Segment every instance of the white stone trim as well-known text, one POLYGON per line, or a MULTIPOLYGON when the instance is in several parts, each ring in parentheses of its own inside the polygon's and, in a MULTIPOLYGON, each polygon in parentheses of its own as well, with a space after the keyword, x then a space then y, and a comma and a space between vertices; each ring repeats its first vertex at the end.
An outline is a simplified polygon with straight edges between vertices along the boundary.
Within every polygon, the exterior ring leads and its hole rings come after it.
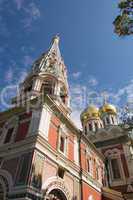
POLYGON ((63 124, 61 124, 59 130, 58 135, 59 133, 58 138, 58 151, 65 156, 67 156, 68 144, 68 132, 67 127, 63 124), (60 148, 61 137, 65 138, 64 139, 64 152, 61 151, 60 148))
POLYGON ((114 149, 110 149, 106 151, 105 155, 108 159, 109 163, 109 173, 111 178, 110 179, 110 184, 113 186, 122 185, 126 183, 126 180, 123 167, 122 164, 120 150, 116 148, 114 149), (111 162, 112 159, 117 159, 119 170, 121 178, 119 179, 118 180, 113 178, 113 174, 111 162))
POLYGON ((67 200, 71 200, 72 199, 72 195, 68 188, 70 186, 65 185, 67 184, 60 178, 55 176, 53 177, 48 178, 46 182, 42 185, 42 190, 46 192, 45 196, 46 194, 46 196, 50 194, 49 193, 54 189, 58 189, 61 190, 64 194, 66 196, 67 200))
POLYGON ((77 136, 75 136, 74 139, 74 159, 75 163, 79 166, 79 144, 77 136))
POLYGON ((41 135, 48 140, 48 136, 50 123, 52 114, 46 105, 44 105, 42 109, 40 120, 39 127, 39 132, 43 134, 41 135))

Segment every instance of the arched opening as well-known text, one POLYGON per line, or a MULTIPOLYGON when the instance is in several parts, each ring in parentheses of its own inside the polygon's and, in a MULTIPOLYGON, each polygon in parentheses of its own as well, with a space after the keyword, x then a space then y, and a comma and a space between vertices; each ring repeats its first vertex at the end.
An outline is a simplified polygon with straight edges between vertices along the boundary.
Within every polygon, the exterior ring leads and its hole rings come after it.
POLYGON ((46 79, 42 85, 42 86, 41 90, 44 95, 54 95, 55 86, 55 82, 54 81, 50 79, 46 79))
POLYGON ((106 117, 106 121, 108 125, 110 124, 110 120, 109 117, 106 117))
POLYGON ((60 97, 63 103, 66 104, 67 97, 67 93, 65 87, 63 87, 65 86, 61 87, 60 92, 60 97))
POLYGON ((93 129, 92 124, 89 124, 89 130, 92 131, 93 129))
POLYGON ((57 189, 54 189, 49 193, 48 198, 47 196, 45 200, 50 200, 48 199, 53 200, 67 200, 67 199, 65 195, 61 190, 57 189))

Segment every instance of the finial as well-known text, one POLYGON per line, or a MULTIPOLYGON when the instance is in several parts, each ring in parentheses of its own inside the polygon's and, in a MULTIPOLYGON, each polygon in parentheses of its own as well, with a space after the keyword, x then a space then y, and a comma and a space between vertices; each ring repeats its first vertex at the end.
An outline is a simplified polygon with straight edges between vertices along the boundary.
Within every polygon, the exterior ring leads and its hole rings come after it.
POLYGON ((102 93, 103 99, 103 103, 106 104, 109 97, 108 93, 105 91, 103 92, 102 93))
POLYGON ((59 34, 55 35, 53 38, 53 42, 56 42, 58 44, 60 40, 59 34))

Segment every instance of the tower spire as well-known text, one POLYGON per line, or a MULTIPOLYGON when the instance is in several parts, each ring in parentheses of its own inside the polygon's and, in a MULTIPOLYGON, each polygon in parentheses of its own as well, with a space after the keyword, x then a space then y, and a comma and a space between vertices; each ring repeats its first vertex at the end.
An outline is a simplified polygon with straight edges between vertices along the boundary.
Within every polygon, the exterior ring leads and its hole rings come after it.
POLYGON ((69 90, 67 78, 67 72, 59 47, 59 43, 60 39, 58 35, 57 35, 53 37, 50 48, 37 59, 33 64, 31 72, 28 75, 24 81, 21 85, 20 90, 20 96, 22 96, 27 92, 34 93, 35 97, 43 93, 47 95, 48 95, 64 104, 67 108, 69 104, 69 90))

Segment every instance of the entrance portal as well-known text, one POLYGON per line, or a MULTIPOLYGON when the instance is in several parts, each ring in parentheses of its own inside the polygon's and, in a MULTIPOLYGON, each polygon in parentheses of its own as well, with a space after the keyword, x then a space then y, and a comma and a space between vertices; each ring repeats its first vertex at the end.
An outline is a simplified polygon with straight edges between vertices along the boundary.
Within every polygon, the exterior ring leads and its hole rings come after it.
POLYGON ((67 200, 66 196, 65 195, 61 190, 57 189, 53 189, 49 194, 47 198, 45 199, 48 200, 67 200))

